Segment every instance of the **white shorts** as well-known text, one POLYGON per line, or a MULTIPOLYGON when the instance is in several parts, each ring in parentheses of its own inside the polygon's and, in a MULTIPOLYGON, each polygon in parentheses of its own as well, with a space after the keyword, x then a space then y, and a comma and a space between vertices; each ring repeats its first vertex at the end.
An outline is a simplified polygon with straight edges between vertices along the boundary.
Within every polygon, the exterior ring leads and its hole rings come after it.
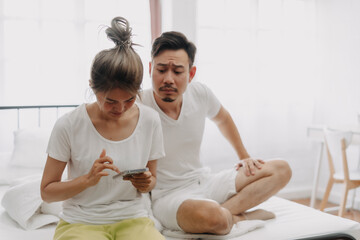
POLYGON ((177 222, 177 218, 176 218, 178 209, 183 202, 188 199, 197 200, 204 200, 215 201, 220 204, 224 202, 231 197, 236 194, 235 180, 237 172, 234 168, 229 170, 225 170, 215 174, 206 174, 200 177, 198 182, 196 182, 189 186, 169 191, 165 196, 153 201, 152 207, 154 216, 159 220, 164 227, 173 230, 181 230, 177 222))

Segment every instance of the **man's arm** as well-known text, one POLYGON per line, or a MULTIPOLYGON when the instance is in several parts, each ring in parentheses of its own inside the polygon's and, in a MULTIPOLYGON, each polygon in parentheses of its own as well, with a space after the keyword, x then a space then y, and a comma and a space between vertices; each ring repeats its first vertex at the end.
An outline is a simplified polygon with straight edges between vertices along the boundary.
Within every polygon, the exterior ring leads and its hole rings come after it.
POLYGON ((255 173, 255 167, 259 169, 264 162, 262 160, 252 159, 246 150, 243 144, 238 130, 229 112, 222 106, 221 107, 217 115, 212 119, 215 123, 224 137, 228 140, 235 150, 240 160, 244 161, 245 172, 248 176, 255 173))
POLYGON ((245 159, 250 157, 245 148, 242 142, 240 135, 236 126, 229 112, 222 106, 221 107, 217 115, 213 118, 212 119, 215 123, 224 137, 228 140, 235 150, 237 154, 240 159, 245 159))

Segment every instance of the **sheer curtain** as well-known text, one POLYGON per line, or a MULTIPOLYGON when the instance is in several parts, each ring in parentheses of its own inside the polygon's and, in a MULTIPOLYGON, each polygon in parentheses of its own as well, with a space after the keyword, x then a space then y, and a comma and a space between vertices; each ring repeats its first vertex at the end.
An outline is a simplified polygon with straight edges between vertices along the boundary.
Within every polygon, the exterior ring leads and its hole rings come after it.
MULTIPOLYGON (((265 158, 284 157, 291 164, 312 158, 306 136, 306 127, 312 122, 316 84, 317 74, 316 7, 314 1, 284 0, 197 0, 197 39, 198 53, 197 64, 198 68, 197 80, 205 83, 212 88, 223 104, 232 115, 240 131, 244 144, 251 155, 265 158)), ((205 137, 203 156, 205 161, 218 162, 219 169, 228 167, 230 163, 236 163, 236 154, 226 142, 217 141, 215 146, 207 144, 214 139, 220 138, 218 130, 208 131, 205 137), (214 147, 223 151, 213 151, 214 147)), ((312 177, 312 164, 308 162, 294 174, 301 176, 305 174, 312 177)), ((208 124, 209 129, 215 128, 213 124, 208 124)))
MULTIPOLYGON (((129 1, 122 0, 0 0, 0 105, 47 104, 71 104, 85 102, 91 63, 96 53, 102 50, 113 46, 111 41, 107 40, 102 25, 109 25, 112 18, 116 16, 124 16, 129 22, 133 29, 133 41, 142 47, 135 47, 145 63, 150 60, 150 48, 151 40, 149 0, 143 0, 129 1)), ((148 64, 143 64, 145 68, 144 75, 148 75, 148 64)))
MULTIPOLYGON (((226 108, 230 111, 240 131, 244 144, 251 155, 266 158, 281 157, 286 159, 294 170, 292 179, 287 188, 294 192, 309 196, 314 175, 314 169, 319 150, 318 145, 310 141, 306 134, 308 126, 314 124, 335 126, 342 125, 358 125, 357 115, 360 111, 360 74, 359 70, 360 58, 360 23, 359 19, 360 1, 346 0, 228 0, 197 0, 196 39, 198 48, 197 63, 197 80, 205 83, 210 86, 226 108)), ((230 146, 224 141, 214 125, 209 122, 203 146, 203 160, 212 163, 218 169, 225 168, 236 162, 236 155, 230 146)), ((327 176, 325 159, 323 159, 323 171, 321 188, 325 188, 327 176)), ((360 159, 357 146, 353 150, 355 160, 360 159)))

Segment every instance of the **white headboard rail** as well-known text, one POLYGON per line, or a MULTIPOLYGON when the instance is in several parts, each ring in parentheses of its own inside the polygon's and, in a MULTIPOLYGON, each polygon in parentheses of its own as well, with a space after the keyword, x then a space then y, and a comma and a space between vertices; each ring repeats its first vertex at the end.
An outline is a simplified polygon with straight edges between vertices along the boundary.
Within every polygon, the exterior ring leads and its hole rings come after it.
POLYGON ((3 110, 17 110, 17 127, 19 130, 20 126, 20 111, 23 109, 38 109, 38 125, 40 128, 41 124, 41 109, 51 109, 55 108, 56 110, 57 119, 59 115, 59 114, 58 110, 61 108, 74 108, 78 106, 79 105, 72 104, 74 105, 41 105, 15 106, 0 106, 0 111, 3 110))

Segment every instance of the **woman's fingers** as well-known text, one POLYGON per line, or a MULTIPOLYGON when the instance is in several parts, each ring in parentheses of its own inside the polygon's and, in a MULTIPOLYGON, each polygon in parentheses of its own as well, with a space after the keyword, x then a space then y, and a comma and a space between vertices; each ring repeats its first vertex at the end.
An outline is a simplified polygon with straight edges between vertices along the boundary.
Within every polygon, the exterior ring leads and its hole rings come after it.
POLYGON ((110 169, 114 171, 119 173, 120 172, 116 166, 112 164, 106 163, 106 162, 101 165, 102 169, 101 171, 105 169, 110 169))
POLYGON ((93 164, 91 169, 87 175, 88 179, 89 179, 90 185, 95 185, 100 181, 101 177, 106 176, 110 175, 109 174, 109 173, 103 170, 108 169, 109 169, 114 171, 118 173, 120 173, 119 169, 113 164, 113 160, 108 156, 106 156, 106 151, 107 150, 103 149, 100 155, 99 159, 96 159, 93 164))
POLYGON ((100 163, 104 163, 108 162, 112 164, 113 162, 114 161, 110 158, 111 157, 106 156, 102 157, 96 160, 95 162, 100 163))
POLYGON ((102 151, 99 157, 100 158, 102 158, 106 156, 106 150, 104 149, 102 149, 102 151))

